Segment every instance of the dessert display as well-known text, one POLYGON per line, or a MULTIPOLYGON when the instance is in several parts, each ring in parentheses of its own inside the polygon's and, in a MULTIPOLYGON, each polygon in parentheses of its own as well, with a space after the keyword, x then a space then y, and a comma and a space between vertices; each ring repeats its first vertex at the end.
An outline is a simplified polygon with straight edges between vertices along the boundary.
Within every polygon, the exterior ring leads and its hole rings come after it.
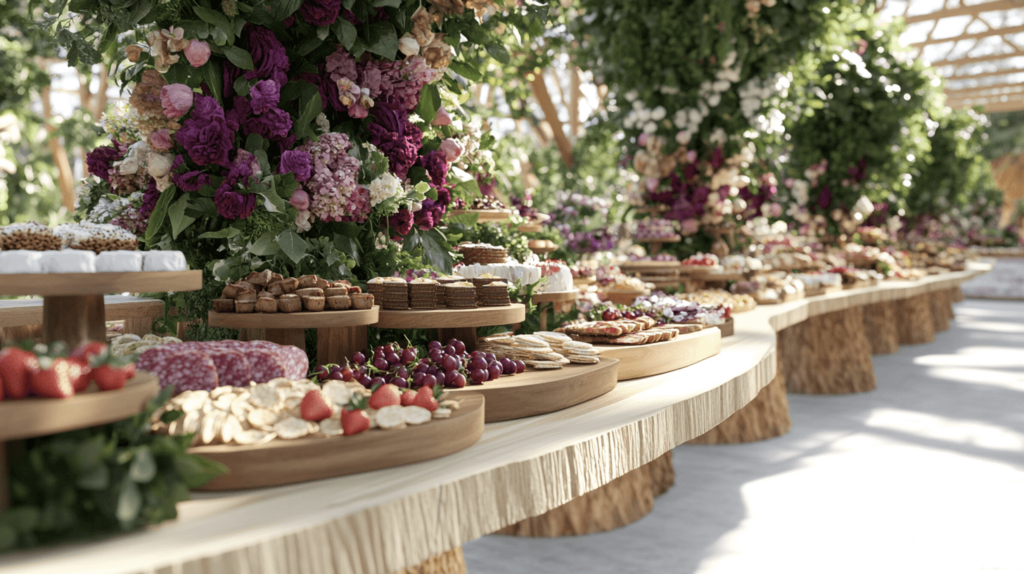
POLYGON ((123 250, 104 251, 98 254, 93 251, 75 248, 59 250, 30 250, 20 249, 0 251, 0 274, 47 274, 92 273, 155 272, 171 272, 188 270, 183 253, 177 251, 147 251, 143 252, 123 250))
MULTIPOLYGON (((659 325, 677 326, 681 325, 705 327, 718 326, 723 324, 731 317, 732 307, 724 302, 713 304, 706 302, 698 302, 690 298, 684 298, 668 295, 652 295, 638 298, 633 308, 634 312, 639 312, 658 320, 659 325)), ((680 332, 691 332, 699 329, 685 329, 680 332)))
POLYGON ((136 364, 128 357, 119 357, 110 353, 107 345, 97 342, 88 342, 72 350, 62 342, 55 342, 48 345, 39 344, 29 348, 8 346, 0 350, 0 401, 22 400, 31 397, 54 399, 66 399, 82 393, 101 391, 115 391, 124 388, 126 382, 135 376, 136 364))
POLYGON ((712 254, 697 253, 685 259, 680 262, 684 270, 699 270, 709 272, 721 272, 723 268, 719 263, 719 259, 716 255, 712 254))
POLYGON ((819 272, 816 271, 812 272, 793 274, 794 279, 803 283, 806 296, 813 296, 836 291, 842 289, 842 277, 837 273, 819 272))
POLYGON ((304 377, 309 367, 309 360, 304 350, 297 347, 280 345, 267 341, 245 341, 224 340, 220 341, 172 343, 157 346, 140 353, 137 367, 158 376, 161 387, 173 386, 176 393, 192 390, 212 390, 220 386, 248 386, 251 382, 264 383, 274 379, 285 378, 296 380, 304 377))
MULTIPOLYGON (((443 302, 442 291, 439 282, 435 279, 424 277, 418 277, 409 281, 409 307, 412 309, 433 309, 443 302)), ((507 290, 504 296, 508 297, 507 290)))
POLYGON ((622 318, 614 320, 587 321, 570 324, 555 330, 558 332, 565 333, 575 340, 596 344, 613 345, 641 345, 671 340, 677 337, 679 333, 676 329, 657 327, 658 321, 645 315, 638 315, 630 319, 622 318))
MULTIPOLYGON (((310 274, 296 278, 287 278, 267 270, 260 272, 252 272, 243 280, 224 286, 220 298, 212 301, 212 310, 217 313, 285 313, 356 310, 365 310, 373 307, 374 295, 361 293, 361 288, 352 286, 348 281, 330 281, 310 274)), ((404 280, 398 280, 405 286, 404 280)))
POLYGON ((559 369, 568 364, 596 364, 600 362, 600 350, 589 343, 575 340, 564 333, 541 331, 530 335, 514 335, 510 333, 500 334, 482 339, 480 348, 500 358, 521 361, 537 370, 559 369))
POLYGON ((497 306, 506 306, 511 305, 508 288, 508 284, 499 280, 487 284, 478 289, 480 302, 481 305, 486 307, 497 306))
POLYGON ((150 349, 161 345, 168 344, 181 343, 182 341, 175 337, 167 336, 163 337, 153 334, 148 334, 141 337, 134 334, 123 334, 112 339, 110 343, 110 352, 113 356, 120 357, 124 357, 132 355, 138 355, 150 349))
POLYGON ((7 251, 21 250, 36 251, 61 250, 63 241, 45 225, 37 222, 28 222, 26 223, 17 223, 0 227, 0 250, 7 251))
POLYGON ((633 237, 636 242, 677 241, 680 239, 675 222, 671 220, 660 218, 649 218, 637 222, 633 237))
POLYGON ((528 241, 528 247, 536 253, 548 253, 557 249, 558 245, 554 243, 554 241, 547 239, 532 239, 528 241))
POLYGON ((118 226, 107 224, 97 224, 89 222, 61 224, 54 229, 54 234, 61 240, 62 248, 92 251, 96 253, 111 251, 135 251, 138 247, 138 240, 133 234, 118 226))
POLYGON ((503 263, 483 264, 464 264, 456 266, 455 270, 460 277, 473 280, 480 278, 501 279, 509 283, 517 283, 523 286, 537 284, 535 293, 555 292, 568 291, 574 288, 572 273, 564 262, 557 260, 552 260, 530 264, 522 264, 512 260, 503 263))
POLYGON ((488 244, 471 244, 467 243, 458 245, 459 252, 463 255, 462 264, 465 265, 482 264, 482 265, 506 263, 508 256, 505 248, 488 244))
POLYGON ((805 286, 801 281, 782 271, 777 271, 761 275, 756 278, 757 288, 752 294, 758 304, 774 304, 796 300, 805 296, 805 286))
POLYGON ((720 263, 725 273, 739 273, 744 274, 759 271, 763 269, 763 265, 762 261, 756 258, 737 254, 730 254, 721 259, 720 263))
MULTIPOLYGON (((756 290, 757 282, 749 282, 754 288, 748 293, 727 291, 720 289, 705 289, 686 294, 686 298, 701 305, 713 307, 721 305, 730 308, 732 314, 746 312, 754 309, 757 304, 756 300, 749 294, 756 290)), ((744 282, 737 282, 732 286, 741 285, 744 282)))
POLYGON ((444 297, 444 303, 446 307, 458 309, 473 308, 477 307, 477 301, 476 288, 472 282, 464 281, 451 282, 442 286, 444 297))

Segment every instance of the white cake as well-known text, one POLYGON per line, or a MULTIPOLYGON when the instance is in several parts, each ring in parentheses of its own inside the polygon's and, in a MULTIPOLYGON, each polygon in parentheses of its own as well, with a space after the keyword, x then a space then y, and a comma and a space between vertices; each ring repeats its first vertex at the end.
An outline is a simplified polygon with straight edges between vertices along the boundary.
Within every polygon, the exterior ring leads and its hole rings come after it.
POLYGON ((92 251, 72 250, 62 250, 60 251, 51 251, 43 252, 40 262, 43 273, 94 273, 96 270, 95 262, 96 256, 92 251))
POLYGON ((134 251, 108 251, 99 253, 96 258, 96 271, 108 273, 129 272, 140 272, 143 268, 144 252, 134 251))
POLYGON ((456 268, 455 273, 467 279, 477 278, 486 275, 500 278, 512 283, 520 281, 523 286, 539 282, 542 276, 541 269, 535 266, 516 263, 503 263, 501 264, 479 264, 463 265, 456 268))
POLYGON ((179 251, 147 251, 144 256, 143 271, 183 271, 187 270, 187 264, 183 253, 179 251))
POLYGON ((17 250, 0 251, 0 274, 37 274, 43 272, 40 260, 44 252, 39 251, 17 250))
POLYGON ((539 293, 550 292, 548 293, 561 292, 575 290, 574 284, 571 271, 565 264, 553 262, 549 263, 545 262, 540 264, 541 271, 545 280, 536 291, 539 293))

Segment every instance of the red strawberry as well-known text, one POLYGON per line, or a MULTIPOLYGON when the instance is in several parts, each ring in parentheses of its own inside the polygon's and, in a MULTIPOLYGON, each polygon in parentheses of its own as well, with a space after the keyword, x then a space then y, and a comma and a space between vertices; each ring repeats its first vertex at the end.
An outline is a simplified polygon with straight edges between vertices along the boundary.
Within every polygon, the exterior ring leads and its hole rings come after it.
POLYGON ((91 370, 90 380, 95 381, 100 390, 105 391, 117 390, 123 388, 127 381, 135 376, 135 363, 129 363, 122 366, 118 366, 112 362, 99 365, 91 370))
POLYGON ((340 414, 340 418, 343 434, 347 436, 358 434, 367 430, 370 428, 370 420, 365 410, 353 410, 343 409, 340 414))
POLYGON ((333 413, 332 403, 326 398, 321 390, 317 389, 312 389, 304 396, 300 406, 301 416, 304 420, 317 422, 329 418, 333 413))
POLYGON ((406 391, 401 393, 401 406, 409 406, 413 405, 414 400, 417 394, 415 391, 406 391))
POLYGON ((75 392, 73 382, 81 373, 81 366, 68 358, 52 358, 44 356, 38 359, 39 368, 31 372, 29 376, 29 383, 32 393, 38 396, 50 398, 67 398, 73 396, 75 392))
POLYGON ((399 388, 393 384, 384 384, 375 390, 369 400, 369 407, 373 409, 378 410, 386 406, 395 406, 401 404, 401 400, 399 388))
POLYGON ((73 386, 75 393, 79 393, 85 391, 91 379, 90 374, 92 370, 88 363, 88 359, 83 357, 73 357, 68 359, 75 364, 79 370, 79 375, 73 379, 73 386))
POLYGON ((4 397, 4 386, 2 377, 0 377, 0 401, 2 401, 4 397))
MULTIPOLYGON (((433 388, 424 386, 420 388, 413 400, 412 405, 421 407, 433 412, 438 408, 438 401, 435 396, 433 388)), ((440 384, 436 386, 440 389, 440 384)))
POLYGON ((8 347, 0 350, 0 378, 4 383, 5 396, 9 399, 18 399, 25 398, 29 393, 29 374, 38 368, 38 358, 32 353, 16 347, 8 347))
POLYGON ((90 341, 82 344, 73 351, 70 355, 71 358, 88 360, 93 356, 106 354, 108 349, 107 345, 101 342, 90 341))

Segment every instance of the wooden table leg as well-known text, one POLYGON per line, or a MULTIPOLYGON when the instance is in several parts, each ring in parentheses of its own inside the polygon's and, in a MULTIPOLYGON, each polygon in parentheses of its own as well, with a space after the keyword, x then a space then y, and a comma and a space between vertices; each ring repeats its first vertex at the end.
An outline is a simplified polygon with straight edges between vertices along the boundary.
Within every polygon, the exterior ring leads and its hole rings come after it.
POLYGON ((415 566, 407 568, 397 571, 391 574, 466 574, 467 570, 461 546, 451 550, 432 556, 425 561, 415 566))
POLYGON ((960 286, 956 286, 950 290, 951 296, 951 301, 955 303, 957 302, 961 302, 965 300, 965 296, 960 286))
POLYGON ((752 401, 703 435, 689 441, 690 444, 735 444, 760 441, 784 435, 790 430, 792 424, 789 410, 785 379, 781 376, 777 376, 774 380, 762 389, 752 401))
POLYGON ((782 360, 788 392, 814 394, 844 394, 870 391, 877 387, 871 356, 871 347, 865 334, 863 308, 858 306, 844 310, 817 316, 782 330, 778 335, 780 346, 779 360, 782 360))
POLYGON ((472 351, 477 349, 477 327, 467 327, 462 328, 438 329, 438 340, 445 344, 452 338, 460 340, 465 344, 467 351, 472 351))
POLYGON ((326 364, 338 364, 343 365, 355 352, 366 351, 368 346, 367 329, 364 325, 359 327, 323 328, 318 329, 317 336, 318 361, 321 365, 326 364))
POLYGON ((85 295, 83 296, 44 296, 43 317, 43 342, 48 343, 63 340, 72 349, 89 340, 105 342, 106 335, 104 299, 102 295, 85 295))
POLYGON ((908 298, 899 302, 896 306, 896 318, 899 334, 899 344, 904 345, 911 345, 929 343, 935 341, 935 333, 931 315, 931 305, 929 296, 926 294, 908 298))
POLYGON ((496 534, 532 537, 557 537, 589 534, 609 531, 632 523, 647 515, 653 508, 655 498, 670 489, 676 479, 672 462, 672 454, 670 450, 657 459, 626 474, 593 491, 587 493, 561 506, 544 513, 499 530, 496 534))
POLYGON ((932 322, 934 331, 939 332, 948 331, 950 328, 950 305, 948 299, 948 292, 944 290, 932 292, 928 295, 931 309, 932 322))
POLYGON ((547 310, 548 304, 543 303, 538 305, 538 309, 540 313, 540 319, 539 317, 540 327, 540 331, 547 331, 547 310))
POLYGON ((864 306, 863 312, 865 333, 871 346, 871 350, 873 355, 888 354, 899 352, 899 331, 896 319, 896 302, 884 302, 864 306))

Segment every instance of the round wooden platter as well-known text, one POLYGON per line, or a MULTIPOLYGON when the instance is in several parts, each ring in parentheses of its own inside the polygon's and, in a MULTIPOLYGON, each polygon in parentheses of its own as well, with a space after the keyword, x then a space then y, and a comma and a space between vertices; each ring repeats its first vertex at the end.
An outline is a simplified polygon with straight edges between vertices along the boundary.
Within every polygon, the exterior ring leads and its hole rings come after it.
POLYGON ((485 422, 489 423, 523 418, 561 410, 587 401, 607 393, 614 389, 618 380, 618 360, 602 358, 601 363, 590 365, 567 365, 560 369, 546 370, 529 370, 516 376, 503 376, 496 380, 460 389, 447 391, 457 397, 479 394, 486 398, 485 422))
POLYGON ((681 266, 678 261, 627 261, 619 264, 619 268, 625 272, 644 272, 667 271, 679 271, 681 266))
POLYGON ((637 297, 648 295, 650 294, 650 289, 640 290, 618 290, 612 289, 604 291, 606 298, 614 303, 625 305, 632 305, 637 297))
POLYGON ((595 277, 574 277, 573 279, 574 285, 579 286, 587 286, 595 284, 597 282, 595 277))
POLYGON ((676 278, 649 276, 651 277, 640 277, 640 279, 646 283, 652 284, 656 288, 662 289, 665 288, 676 288, 680 286, 682 282, 681 278, 676 278))
POLYGON ((735 331, 735 327, 734 318, 730 316, 725 321, 722 325, 715 325, 721 331, 721 335, 723 338, 733 336, 735 331))
POLYGON ((555 251, 560 247, 556 246, 544 246, 542 247, 530 247, 531 251, 536 254, 541 255, 547 254, 555 251))
POLYGON ((549 292, 535 293, 532 297, 532 303, 548 303, 569 302, 576 301, 579 297, 579 290, 570 290, 568 291, 549 292))
POLYGON ((676 243, 681 241, 681 236, 675 235, 675 236, 659 238, 639 239, 634 238, 634 243, 649 244, 676 243))
POLYGON ((239 329, 297 329, 366 326, 375 324, 378 320, 381 307, 375 306, 366 310, 357 310, 281 313, 219 313, 211 310, 208 314, 208 322, 211 327, 221 327, 239 329))
POLYGON ((427 424, 392 430, 373 429, 353 436, 309 437, 293 440, 274 440, 262 445, 213 445, 194 447, 188 451, 226 465, 230 472, 209 482, 201 490, 221 491, 269 487, 305 482, 395 467, 442 457, 462 450, 477 442, 484 430, 484 396, 479 394, 460 395, 461 405, 448 419, 433 419, 427 424))
POLYGON ((508 306, 492 307, 481 307, 465 309, 443 308, 428 310, 381 310, 375 327, 397 329, 455 329, 459 328, 515 324, 524 321, 526 316, 524 304, 514 303, 508 306))
POLYGON ((147 401, 158 393, 158 379, 152 374, 140 371, 121 389, 113 391, 88 391, 63 399, 33 397, 17 400, 0 400, 0 443, 7 441, 47 435, 105 424, 125 419, 138 414, 144 407, 147 401))
POLYGON ((107 273, 26 274, 4 275, 0 281, 0 295, 78 296, 130 292, 136 293, 147 292, 190 291, 202 288, 202 270, 188 271, 107 273))
POLYGON ((694 333, 679 335, 673 340, 643 345, 594 345, 601 350, 602 359, 619 359, 618 377, 621 381, 657 375, 686 367, 720 353, 722 332, 717 329, 705 329, 694 333))
POLYGON ((695 279, 703 279, 703 276, 711 276, 716 273, 720 273, 723 269, 720 265, 711 266, 701 265, 684 265, 680 264, 680 273, 688 275, 696 276, 695 279))
POLYGON ((462 210, 453 210, 448 213, 453 216, 468 214, 478 214, 478 222, 500 222, 508 220, 511 216, 511 211, 507 209, 501 210, 487 210, 466 209, 462 210))

